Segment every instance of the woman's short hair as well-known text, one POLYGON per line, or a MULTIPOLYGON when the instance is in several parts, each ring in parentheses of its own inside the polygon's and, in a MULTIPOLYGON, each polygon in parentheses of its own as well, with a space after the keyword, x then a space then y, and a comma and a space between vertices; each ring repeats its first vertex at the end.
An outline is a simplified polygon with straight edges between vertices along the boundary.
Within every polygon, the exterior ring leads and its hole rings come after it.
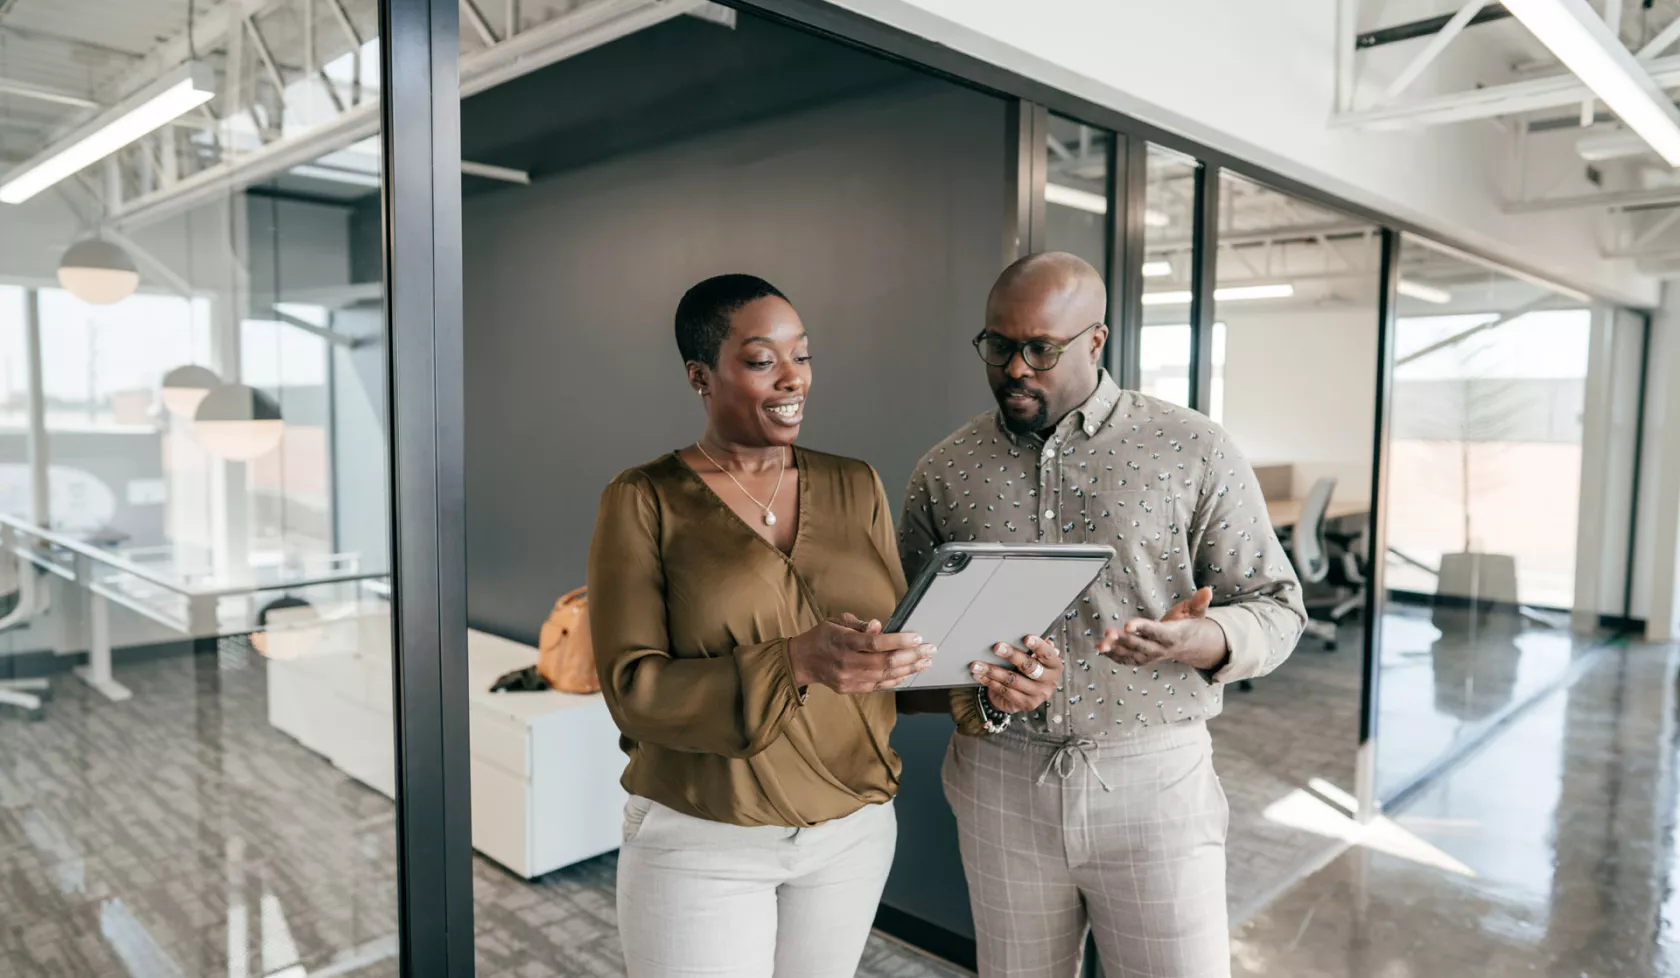
POLYGON ((689 289, 679 302, 675 316, 675 336, 680 353, 685 362, 697 362, 715 369, 722 346, 730 331, 732 314, 752 301, 768 297, 787 298, 781 291, 764 279, 748 274, 725 274, 706 279, 689 289))

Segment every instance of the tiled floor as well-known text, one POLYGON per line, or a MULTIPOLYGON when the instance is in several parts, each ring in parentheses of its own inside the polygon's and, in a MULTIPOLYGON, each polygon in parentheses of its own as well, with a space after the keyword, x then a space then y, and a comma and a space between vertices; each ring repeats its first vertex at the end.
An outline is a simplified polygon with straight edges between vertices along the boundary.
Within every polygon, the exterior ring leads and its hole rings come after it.
MULTIPOLYGON (((108 703, 79 683, 61 676, 43 722, 29 723, 14 711, 0 711, 0 978, 210 978, 359 978, 395 975, 395 853, 392 805, 267 725, 262 661, 241 642, 224 642, 220 657, 159 659, 118 669, 135 696, 126 703, 108 703)), ((610 854, 527 883, 480 857, 474 865, 478 974, 487 978, 608 978, 623 975, 613 895, 614 859, 610 854)), ((873 938, 859 974, 871 978, 955 978, 961 971, 883 938, 873 938)))
MULTIPOLYGON (((1680 726, 1680 648, 1635 647, 1597 655, 1576 683, 1525 710, 1474 755, 1419 794, 1403 812, 1254 918, 1236 937, 1236 974, 1322 978, 1398 978, 1402 976, 1555 976, 1559 978, 1670 978, 1680 974, 1680 775, 1675 762, 1680 726)), ((1295 807, 1296 820, 1333 830, 1346 823, 1331 800, 1311 798, 1295 807)))
MULTIPOLYGON (((0 711, 0 976, 273 976, 394 974, 394 831, 390 805, 265 723, 263 663, 240 643, 225 643, 221 657, 161 659, 120 669, 135 699, 112 705, 65 678, 40 724, 0 711)), ((1358 848, 1262 913, 1240 934, 1238 964, 1243 973, 1359 978, 1458 973, 1433 934, 1453 934, 1466 912, 1494 928, 1491 938, 1453 951, 1472 961, 1523 961, 1537 941, 1572 962, 1576 941, 1645 949, 1647 970, 1597 956, 1560 975, 1656 975, 1677 964, 1651 950, 1651 932, 1680 922, 1680 907, 1650 866, 1679 872, 1672 831, 1675 806, 1673 758, 1654 744, 1673 737, 1674 661, 1680 653, 1605 657, 1568 695, 1535 707, 1463 770, 1420 797, 1398 824, 1474 870, 1474 879, 1358 848), (1627 709, 1620 726, 1607 722, 1617 701, 1627 709)), ((1351 629, 1337 653, 1306 643, 1282 672, 1231 699, 1215 730, 1219 765, 1233 809, 1230 851, 1232 907, 1245 913, 1305 867, 1334 854, 1346 833, 1334 807, 1334 789, 1351 790, 1358 716, 1359 644, 1351 629)), ((621 976, 609 855, 527 883, 480 859, 474 867, 479 974, 489 976, 621 976)), ((1464 722, 1430 660, 1428 670, 1403 662, 1386 689, 1399 692, 1384 728, 1410 741, 1461 735, 1464 722)), ((884 978, 953 978, 962 972, 877 937, 859 974, 884 978)))

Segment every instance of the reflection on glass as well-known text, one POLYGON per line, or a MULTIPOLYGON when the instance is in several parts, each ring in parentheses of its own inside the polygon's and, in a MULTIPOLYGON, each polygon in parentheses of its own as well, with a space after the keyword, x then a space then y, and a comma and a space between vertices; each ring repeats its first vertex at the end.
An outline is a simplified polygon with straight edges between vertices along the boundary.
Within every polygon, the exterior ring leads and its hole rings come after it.
POLYGON ((1145 217, 1144 320, 1140 345, 1139 389, 1144 393, 1189 407, 1191 332, 1188 319, 1191 292, 1194 227, 1195 176, 1199 165, 1195 160, 1159 146, 1147 146, 1147 180, 1145 217))
POLYGON ((1395 340, 1394 400, 1390 428, 1386 571, 1388 619, 1380 703, 1379 791, 1395 791, 1448 749, 1559 676, 1583 642, 1567 630, 1573 600, 1585 392, 1592 313, 1580 299, 1407 238, 1403 243, 1395 340))
MULTIPOLYGON (((1309 866, 1334 838, 1347 838, 1353 825, 1366 573, 1364 537, 1369 520, 1378 328, 1379 242, 1375 227, 1221 171, 1219 240, 1207 243, 1217 254, 1208 410, 1251 463, 1266 503, 1265 517, 1301 582, 1308 623, 1292 657, 1246 692, 1227 695, 1226 715, 1210 727, 1221 748, 1247 752, 1263 737, 1289 746, 1265 757, 1266 805, 1259 816, 1245 803, 1232 805, 1232 837, 1270 838, 1266 825, 1287 824, 1298 832, 1264 845, 1294 866, 1309 866)), ((1392 840, 1395 854, 1436 861, 1406 840, 1392 840)))
POLYGON ((396 973, 394 781, 384 462, 378 154, 364 151, 378 121, 377 4, 347 0, 332 5, 264 4, 218 22, 202 2, 189 44, 186 4, 123 6, 120 26, 103 6, 20 4, 7 8, 0 124, 0 580, 0 780, 9 786, 0 835, 26 841, 14 884, 53 898, 17 906, 0 941, 0 963, 83 974, 276 975, 396 973), (156 124, 144 134, 99 120, 132 119, 141 105, 156 124), (93 130, 102 155, 63 154, 93 130), (159 110, 152 99, 163 89, 185 96, 159 110))
POLYGON ((1046 250, 1072 253, 1088 262, 1107 278, 1107 185, 1113 134, 1052 114, 1047 142, 1046 215, 1046 250))

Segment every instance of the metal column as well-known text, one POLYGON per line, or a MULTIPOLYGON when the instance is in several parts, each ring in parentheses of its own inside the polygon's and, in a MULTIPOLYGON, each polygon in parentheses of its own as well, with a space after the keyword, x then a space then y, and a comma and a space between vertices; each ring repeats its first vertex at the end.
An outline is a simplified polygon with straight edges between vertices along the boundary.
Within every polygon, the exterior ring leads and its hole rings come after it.
POLYGON ((464 429, 460 158, 459 17, 457 0, 380 0, 383 177, 382 194, 386 286, 389 449, 393 583, 394 690, 401 972, 414 978, 464 978, 474 973, 464 526, 464 429))

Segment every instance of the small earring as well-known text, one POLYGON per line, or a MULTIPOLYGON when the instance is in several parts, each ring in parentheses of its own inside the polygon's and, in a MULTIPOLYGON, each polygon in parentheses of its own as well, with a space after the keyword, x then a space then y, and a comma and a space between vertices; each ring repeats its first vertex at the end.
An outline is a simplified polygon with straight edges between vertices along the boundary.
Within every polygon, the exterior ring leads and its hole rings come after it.
POLYGON ((703 397, 705 396, 706 392, 703 388, 697 388, 695 391, 696 394, 703 397))

